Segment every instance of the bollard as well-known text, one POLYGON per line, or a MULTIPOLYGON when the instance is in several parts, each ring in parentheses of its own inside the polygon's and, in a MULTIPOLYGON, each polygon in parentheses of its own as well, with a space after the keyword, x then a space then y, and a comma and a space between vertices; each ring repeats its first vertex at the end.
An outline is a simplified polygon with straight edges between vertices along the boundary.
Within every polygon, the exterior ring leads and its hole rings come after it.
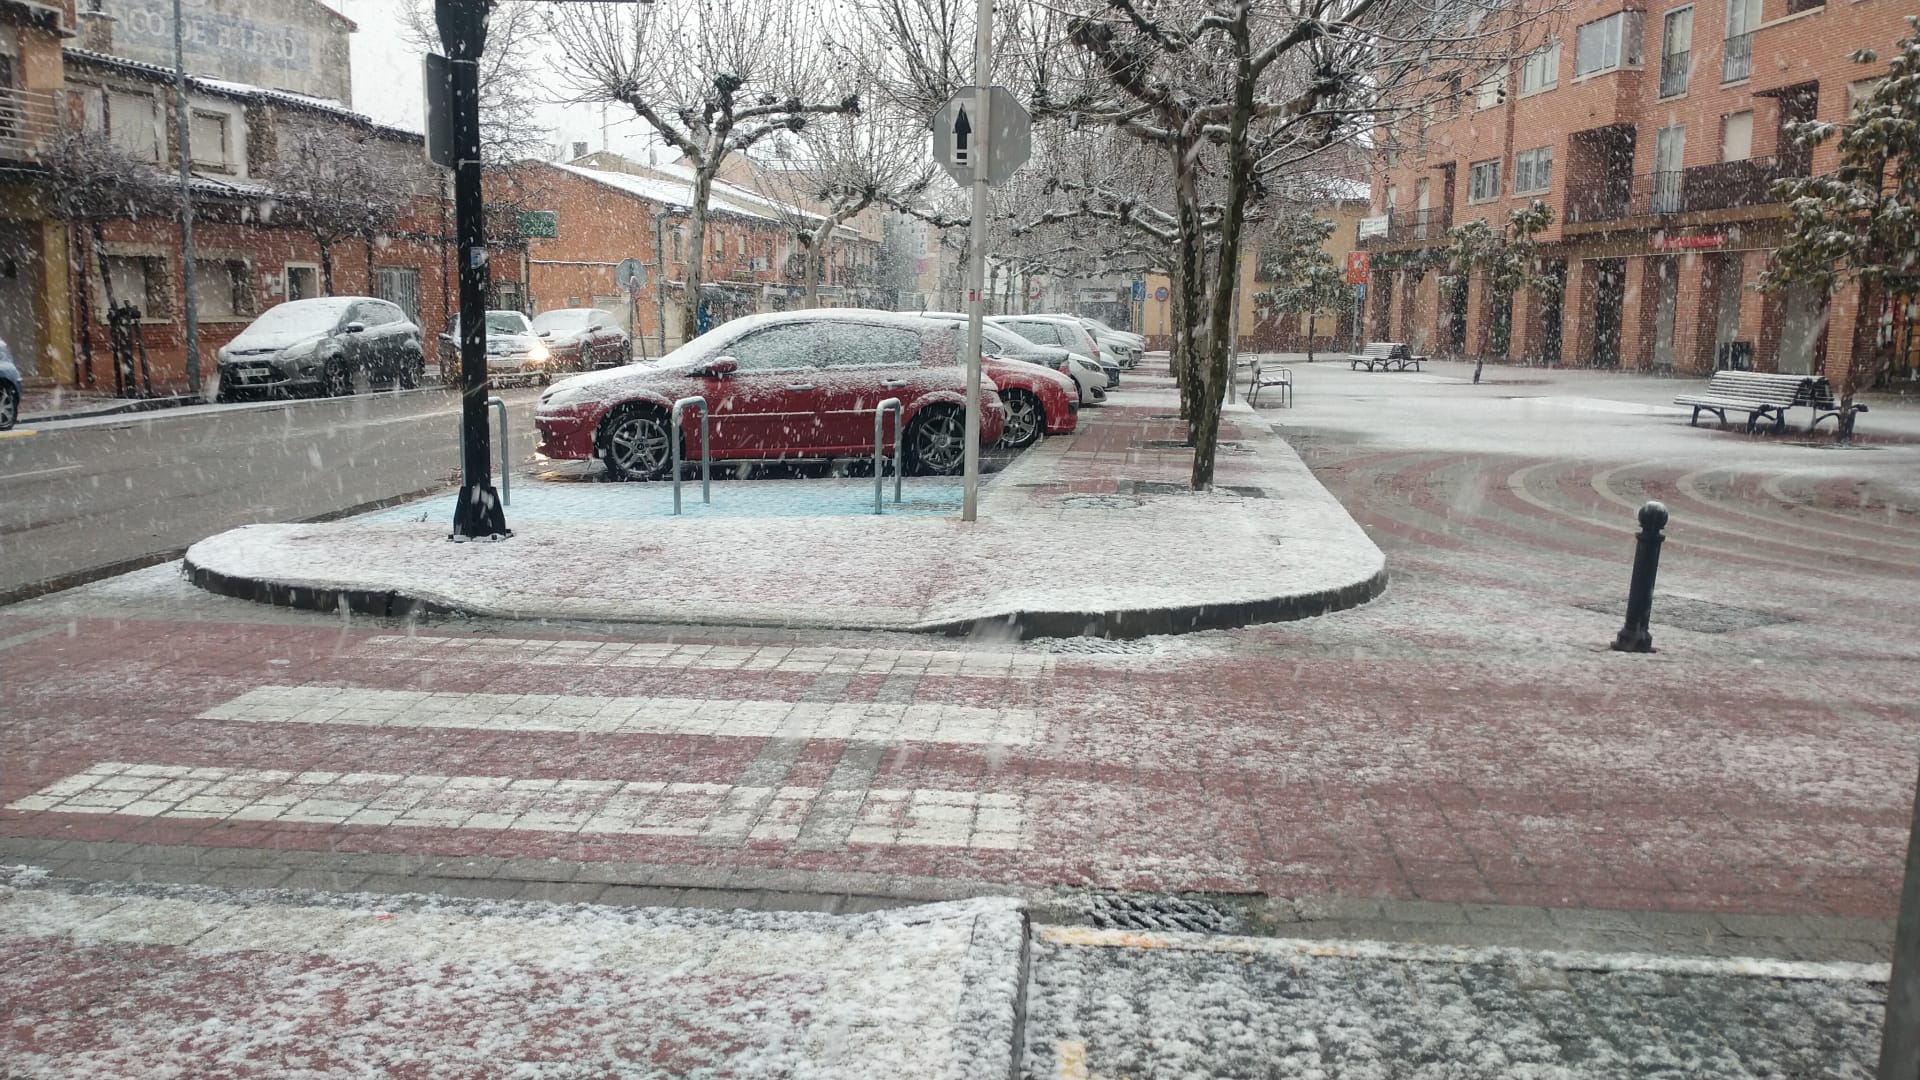
POLYGON ((487 404, 498 410, 500 426, 499 443, 501 461, 499 478, 502 504, 510 507, 510 452, 508 444, 508 429, 506 404, 502 398, 495 396, 488 399, 487 404))
POLYGON ((1612 646, 1614 651, 1654 652, 1649 629, 1652 600, 1658 568, 1660 547, 1664 539, 1662 531, 1669 519, 1669 509, 1657 501, 1649 501, 1637 512, 1641 530, 1638 534, 1625 621, 1612 646))
POLYGON ((683 411, 688 408, 698 409, 701 422, 701 467, 703 504, 710 504, 709 414, 707 402, 699 396, 688 396, 675 402, 670 413, 671 476, 673 491, 673 515, 681 514, 681 488, 680 427, 683 411))
POLYGON ((897 506, 902 500, 902 450, 904 438, 901 421, 903 414, 903 405, 899 398, 887 398, 877 404, 875 413, 873 465, 874 475, 874 515, 883 514, 883 435, 885 418, 890 412, 895 416, 896 444, 894 458, 895 493, 894 501, 897 506))

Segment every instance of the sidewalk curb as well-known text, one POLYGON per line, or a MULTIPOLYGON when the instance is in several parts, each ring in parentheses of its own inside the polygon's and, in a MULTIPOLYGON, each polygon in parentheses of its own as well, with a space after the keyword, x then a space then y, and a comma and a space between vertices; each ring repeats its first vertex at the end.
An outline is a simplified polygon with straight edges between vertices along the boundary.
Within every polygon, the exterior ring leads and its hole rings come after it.
POLYGON ((167 397, 127 399, 123 402, 103 407, 62 412, 23 414, 18 417, 18 423, 47 423, 134 413, 149 412, 209 403, 202 397, 193 395, 176 395, 167 397))

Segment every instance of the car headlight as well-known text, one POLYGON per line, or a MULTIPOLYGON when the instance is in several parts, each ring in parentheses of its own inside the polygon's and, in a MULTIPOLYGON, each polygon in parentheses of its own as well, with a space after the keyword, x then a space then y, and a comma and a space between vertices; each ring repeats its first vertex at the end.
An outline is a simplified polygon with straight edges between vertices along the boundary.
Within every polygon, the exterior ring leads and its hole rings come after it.
POLYGON ((590 387, 571 387, 561 384, 549 388, 540 398, 539 405, 542 409, 567 407, 590 399, 594 396, 590 387))
POLYGON ((550 358, 551 352, 544 343, 536 341, 529 347, 528 354, 529 359, 535 362, 544 362, 550 358))

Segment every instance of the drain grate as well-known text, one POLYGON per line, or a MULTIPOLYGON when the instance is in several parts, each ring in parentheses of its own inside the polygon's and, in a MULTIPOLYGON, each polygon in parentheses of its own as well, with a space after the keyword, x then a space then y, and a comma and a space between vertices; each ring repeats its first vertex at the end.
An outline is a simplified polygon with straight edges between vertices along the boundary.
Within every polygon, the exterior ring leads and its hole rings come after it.
POLYGON ((1114 510, 1136 508, 1142 505, 1141 500, 1130 495, 1122 494, 1083 494, 1063 497, 1058 501, 1062 507, 1080 509, 1110 509, 1114 510))
POLYGON ((1085 917, 1097 928, 1206 933, 1224 933, 1234 929, 1235 920, 1229 912, 1212 902, 1165 894, 1100 894, 1089 898, 1085 917))
MULTIPOLYGON (((1693 632, 1713 634, 1744 630, 1796 621, 1792 616, 1708 602, 1685 597, 1656 594, 1650 618, 1652 624, 1669 626, 1693 632)), ((1582 609, 1624 619, 1627 602, 1623 599, 1576 604, 1582 609)))
MULTIPOLYGON (((1133 444, 1133 448, 1153 450, 1191 450, 1189 444, 1180 439, 1144 439, 1133 444)), ((1217 453, 1236 454, 1253 454, 1252 450, 1240 442, 1219 439, 1216 444, 1217 453)))
MULTIPOLYGON (((1164 481, 1122 480, 1116 484, 1120 492, 1142 495, 1175 495, 1191 493, 1192 488, 1187 484, 1164 481)), ((1248 498, 1265 499, 1267 495, 1263 488, 1252 486, 1217 485, 1215 489, 1248 498)))
POLYGON ((1047 652, 1058 654, 1104 655, 1136 655, 1153 653, 1157 650, 1152 643, 1141 639, 1104 639, 1087 637, 1047 638, 1044 645, 1047 652))

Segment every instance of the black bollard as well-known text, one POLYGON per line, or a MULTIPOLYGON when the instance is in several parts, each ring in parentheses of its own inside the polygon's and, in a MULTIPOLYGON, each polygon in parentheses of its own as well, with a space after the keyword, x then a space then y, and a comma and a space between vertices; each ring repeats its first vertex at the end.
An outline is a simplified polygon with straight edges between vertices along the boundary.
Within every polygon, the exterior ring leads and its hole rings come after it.
POLYGON ((1641 529, 1638 535, 1625 622, 1611 647, 1614 651, 1654 652, 1649 629, 1649 622, 1660 550, 1664 537, 1662 531, 1669 519, 1669 510, 1659 501, 1648 501, 1637 511, 1641 529))

